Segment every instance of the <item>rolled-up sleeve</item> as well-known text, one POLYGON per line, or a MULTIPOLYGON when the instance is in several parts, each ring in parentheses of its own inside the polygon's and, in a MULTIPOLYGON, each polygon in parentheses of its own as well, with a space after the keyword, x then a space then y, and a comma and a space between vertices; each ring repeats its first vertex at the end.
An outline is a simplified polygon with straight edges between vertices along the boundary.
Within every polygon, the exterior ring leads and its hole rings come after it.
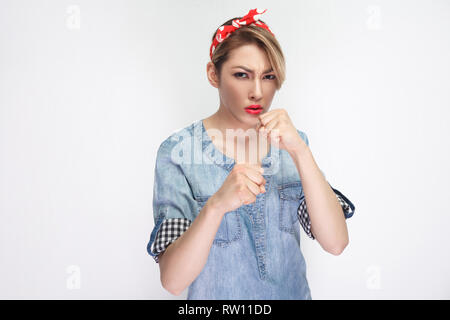
MULTIPOLYGON (((307 209, 305 198, 302 199, 297 213, 299 221, 303 229, 309 238, 314 239, 315 238, 311 231, 311 223, 309 215, 307 209)), ((338 190, 334 188, 330 185, 336 196, 342 208, 345 219, 347 219, 353 216, 355 209, 355 207, 351 201, 346 197, 338 190)))
MULTIPOLYGON (((314 239, 315 238, 311 231, 311 223, 306 204, 305 198, 303 197, 298 208, 297 213, 298 219, 303 229, 309 238, 314 239)), ((336 196, 342 208, 345 219, 351 218, 354 214, 355 208, 354 204, 345 196, 338 190, 334 188, 329 184, 336 196)), ((304 132, 297 130, 299 134, 309 148, 309 141, 307 136, 304 132)), ((326 179, 325 173, 321 170, 324 177, 326 179)))
POLYGON ((159 255, 166 250, 168 246, 183 234, 190 226, 194 218, 194 214, 197 210, 197 203, 194 198, 188 181, 181 166, 172 160, 171 153, 172 149, 176 143, 176 139, 168 139, 160 145, 157 154, 154 174, 153 201, 153 210, 154 226, 150 235, 150 239, 147 245, 147 251, 154 259, 156 263, 159 263, 159 255))

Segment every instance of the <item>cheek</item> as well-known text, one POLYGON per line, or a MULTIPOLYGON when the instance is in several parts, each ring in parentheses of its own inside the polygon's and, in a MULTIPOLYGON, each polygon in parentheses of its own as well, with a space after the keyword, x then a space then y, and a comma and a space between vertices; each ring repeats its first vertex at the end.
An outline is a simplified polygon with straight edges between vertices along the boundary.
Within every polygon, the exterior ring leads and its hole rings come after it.
POLYGON ((272 100, 276 92, 276 87, 272 84, 268 85, 267 85, 264 90, 264 96, 267 100, 268 99, 272 100))
POLYGON ((222 96, 226 97, 227 100, 235 102, 243 99, 243 96, 245 99, 246 91, 244 84, 240 84, 235 81, 230 81, 225 85, 223 89, 222 96))
POLYGON ((274 96, 276 91, 274 89, 273 91, 271 87, 270 89, 266 90, 264 93, 265 98, 269 100, 270 99, 271 101, 274 96))
POLYGON ((275 82, 268 82, 270 81, 266 82, 265 86, 264 87, 264 92, 270 95, 273 95, 276 91, 276 87, 275 82))

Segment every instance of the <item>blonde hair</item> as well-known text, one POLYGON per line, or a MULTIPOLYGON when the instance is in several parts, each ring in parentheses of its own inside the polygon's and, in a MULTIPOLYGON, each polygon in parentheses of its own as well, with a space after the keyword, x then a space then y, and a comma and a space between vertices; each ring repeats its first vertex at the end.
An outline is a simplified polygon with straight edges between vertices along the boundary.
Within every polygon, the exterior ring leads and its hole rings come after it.
MULTIPOLYGON (((244 45, 255 44, 265 52, 276 76, 277 90, 279 90, 285 80, 286 76, 285 59, 279 43, 275 37, 267 30, 261 27, 253 25, 249 25, 247 26, 242 26, 231 34, 215 48, 211 59, 217 71, 219 78, 221 73, 222 66, 228 59, 232 50, 244 45)), ((238 17, 231 19, 220 26, 231 25, 233 20, 237 19, 241 19, 241 17, 238 17)), ((214 33, 211 41, 213 41, 218 28, 214 33)), ((260 21, 264 23, 261 19, 260 21)))

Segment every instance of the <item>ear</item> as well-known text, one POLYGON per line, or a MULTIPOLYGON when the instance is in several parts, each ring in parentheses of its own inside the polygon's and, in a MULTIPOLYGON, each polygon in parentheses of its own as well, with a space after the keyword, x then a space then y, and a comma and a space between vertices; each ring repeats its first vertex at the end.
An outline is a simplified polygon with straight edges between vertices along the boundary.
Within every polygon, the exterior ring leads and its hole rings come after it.
POLYGON ((216 74, 216 69, 214 65, 210 60, 207 64, 207 76, 209 81, 213 87, 218 88, 219 86, 219 78, 217 72, 216 74))

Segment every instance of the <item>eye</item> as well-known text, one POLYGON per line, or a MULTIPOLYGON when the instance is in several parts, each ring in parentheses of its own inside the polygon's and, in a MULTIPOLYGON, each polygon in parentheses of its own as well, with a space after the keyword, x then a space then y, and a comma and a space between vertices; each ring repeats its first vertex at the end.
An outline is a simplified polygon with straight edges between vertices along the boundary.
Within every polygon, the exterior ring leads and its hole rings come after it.
POLYGON ((233 75, 237 78, 244 78, 239 76, 240 75, 247 75, 247 74, 242 72, 238 72, 233 75))
MULTIPOLYGON (((247 76, 247 74, 243 72, 238 72, 233 75, 237 78, 246 78, 247 76), (245 76, 240 76, 243 75, 245 76)), ((268 75, 265 77, 269 77, 268 80, 275 80, 276 78, 276 76, 274 75, 268 75)))

